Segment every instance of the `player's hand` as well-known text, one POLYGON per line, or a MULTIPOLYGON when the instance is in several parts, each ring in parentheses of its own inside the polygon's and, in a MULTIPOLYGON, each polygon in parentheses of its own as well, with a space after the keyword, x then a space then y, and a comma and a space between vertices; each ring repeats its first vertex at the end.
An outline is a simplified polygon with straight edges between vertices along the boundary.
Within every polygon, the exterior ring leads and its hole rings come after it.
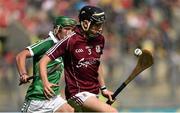
POLYGON ((49 99, 54 96, 55 96, 55 92, 53 91, 52 87, 59 87, 59 85, 48 82, 44 82, 46 83, 43 83, 44 90, 44 94, 47 99, 49 99))
POLYGON ((27 79, 30 77, 26 74, 22 74, 24 75, 21 75, 19 80, 21 84, 24 84, 30 81, 27 79))
POLYGON ((116 99, 113 100, 112 98, 113 92, 108 90, 103 90, 102 93, 103 96, 107 98, 108 98, 109 101, 113 103, 115 100, 116 99))

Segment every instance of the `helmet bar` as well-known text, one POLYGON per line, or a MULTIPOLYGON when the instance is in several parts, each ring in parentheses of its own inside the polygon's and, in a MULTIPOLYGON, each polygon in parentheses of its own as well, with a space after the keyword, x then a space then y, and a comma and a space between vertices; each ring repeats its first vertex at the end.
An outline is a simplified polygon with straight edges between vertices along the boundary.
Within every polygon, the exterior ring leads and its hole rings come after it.
POLYGON ((96 13, 91 16, 100 16, 106 14, 103 12, 101 13, 96 13))
POLYGON ((103 23, 105 20, 104 12, 100 13, 96 13, 91 16, 90 21, 91 21, 98 24, 99 23, 103 23))

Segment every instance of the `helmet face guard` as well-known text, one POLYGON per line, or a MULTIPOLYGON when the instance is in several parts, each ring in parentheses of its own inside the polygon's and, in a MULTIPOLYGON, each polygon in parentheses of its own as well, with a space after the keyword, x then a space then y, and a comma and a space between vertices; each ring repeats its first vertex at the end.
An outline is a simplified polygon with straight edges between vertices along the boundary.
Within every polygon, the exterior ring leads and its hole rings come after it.
POLYGON ((88 31, 86 33, 90 38, 94 38, 100 35, 101 33, 102 35, 103 27, 103 23, 91 23, 91 24, 88 31))

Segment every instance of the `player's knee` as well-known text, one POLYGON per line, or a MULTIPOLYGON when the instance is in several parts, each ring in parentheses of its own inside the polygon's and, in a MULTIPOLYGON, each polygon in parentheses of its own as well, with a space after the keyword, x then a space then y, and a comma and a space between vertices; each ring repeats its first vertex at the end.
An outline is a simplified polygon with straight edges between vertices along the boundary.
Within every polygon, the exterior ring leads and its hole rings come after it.
POLYGON ((74 112, 74 108, 69 105, 68 105, 65 107, 64 108, 62 112, 74 112))
POLYGON ((116 113, 118 113, 118 110, 114 108, 113 107, 111 112, 116 113))
POLYGON ((69 107, 68 113, 69 112, 74 112, 74 108, 73 107, 69 107))
POLYGON ((119 111, 115 108, 111 106, 108 107, 106 107, 106 108, 102 110, 105 112, 119 113, 117 112, 119 111))
POLYGON ((67 104, 66 104, 62 106, 57 110, 55 111, 57 112, 74 112, 74 108, 67 104))

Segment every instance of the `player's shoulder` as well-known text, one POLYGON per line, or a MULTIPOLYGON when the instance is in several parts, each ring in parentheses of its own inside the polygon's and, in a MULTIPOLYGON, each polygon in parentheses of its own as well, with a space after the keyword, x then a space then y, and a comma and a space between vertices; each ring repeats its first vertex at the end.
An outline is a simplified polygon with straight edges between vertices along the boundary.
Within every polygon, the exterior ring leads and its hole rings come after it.
POLYGON ((46 37, 48 38, 38 40, 38 41, 35 42, 37 43, 41 43, 52 42, 53 41, 50 37, 46 37))
POLYGON ((78 37, 78 34, 77 33, 73 31, 74 32, 72 32, 65 37, 64 39, 68 39, 69 40, 74 39, 71 41, 75 41, 78 37))
POLYGON ((74 32, 72 32, 68 34, 63 40, 67 40, 68 38, 68 40, 72 38, 75 38, 76 37, 76 33, 74 32))
POLYGON ((96 39, 96 41, 103 41, 103 43, 105 39, 103 35, 101 34, 100 33, 96 39))
POLYGON ((104 36, 101 34, 100 33, 98 37, 101 39, 104 39, 104 36))
POLYGON ((71 42, 75 40, 74 39, 76 36, 75 37, 76 33, 74 32, 72 32, 70 33, 58 42, 58 43, 62 44, 60 43, 73 43, 71 42), (72 38, 73 40, 71 40, 72 38))
POLYGON ((29 46, 34 47, 35 47, 39 45, 50 43, 52 42, 52 39, 48 38, 44 39, 42 39, 38 40, 34 43, 31 45, 29 46))
POLYGON ((39 44, 46 46, 50 45, 50 46, 54 44, 55 43, 54 40, 49 37, 45 38, 47 39, 40 40, 39 44))
POLYGON ((67 36, 68 38, 72 37, 76 35, 76 32, 72 31, 74 32, 69 33, 67 36))

